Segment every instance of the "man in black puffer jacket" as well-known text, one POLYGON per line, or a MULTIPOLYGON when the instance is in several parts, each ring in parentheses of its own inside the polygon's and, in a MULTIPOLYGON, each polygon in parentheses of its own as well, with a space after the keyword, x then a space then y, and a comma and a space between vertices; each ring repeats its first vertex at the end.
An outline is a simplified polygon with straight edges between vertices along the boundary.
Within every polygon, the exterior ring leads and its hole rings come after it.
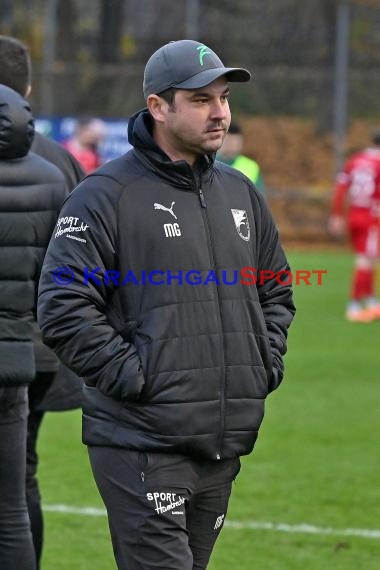
MULTIPOLYGON (((38 569, 42 552, 44 523, 41 505, 41 498, 37 475, 39 458, 37 452, 39 432, 44 418, 45 412, 69 410, 81 407, 82 399, 82 382, 68 369, 58 362, 53 352, 42 344, 38 326, 35 322, 34 341, 36 368, 36 378, 30 386, 28 391, 29 407, 27 449, 27 467, 26 484, 27 500, 38 569)), ((16 38, 0 35, 0 83, 10 87, 27 99, 31 92, 32 67, 28 48, 16 38)), ((59 168, 64 175, 69 191, 73 190, 76 185, 84 178, 84 173, 76 159, 61 145, 49 138, 35 131, 31 151, 41 156, 59 168)))
POLYGON ((55 166, 30 152, 34 134, 34 123, 28 104, 20 95, 8 87, 0 85, 0 314, 0 567, 9 570, 34 570, 36 564, 25 497, 26 440, 28 407, 27 398, 27 387, 35 378, 35 361, 33 341, 33 325, 35 318, 38 280, 45 252, 60 208, 67 194, 64 176, 55 166))
POLYGON ((129 120, 129 139, 135 148, 119 159, 105 165, 82 182, 63 207, 46 256, 40 284, 39 319, 44 341, 85 381, 83 431, 96 481, 107 508, 115 555, 119 569, 204 570, 225 517, 232 481, 240 468, 239 457, 252 451, 263 416, 265 397, 281 383, 287 331, 294 314, 291 287, 282 281, 289 268, 266 202, 245 175, 215 161, 215 153, 220 147, 230 122, 228 81, 247 81, 251 75, 244 69, 225 68, 218 56, 206 46, 187 39, 165 45, 151 56, 144 71, 144 92, 148 107, 129 120))

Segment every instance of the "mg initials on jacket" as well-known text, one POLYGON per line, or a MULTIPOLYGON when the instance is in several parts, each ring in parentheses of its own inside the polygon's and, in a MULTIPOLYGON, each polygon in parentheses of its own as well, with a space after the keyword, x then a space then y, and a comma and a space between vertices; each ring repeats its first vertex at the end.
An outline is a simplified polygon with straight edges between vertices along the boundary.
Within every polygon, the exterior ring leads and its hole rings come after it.
POLYGON ((181 236, 181 230, 178 223, 167 223, 163 226, 165 234, 165 237, 177 237, 181 236))

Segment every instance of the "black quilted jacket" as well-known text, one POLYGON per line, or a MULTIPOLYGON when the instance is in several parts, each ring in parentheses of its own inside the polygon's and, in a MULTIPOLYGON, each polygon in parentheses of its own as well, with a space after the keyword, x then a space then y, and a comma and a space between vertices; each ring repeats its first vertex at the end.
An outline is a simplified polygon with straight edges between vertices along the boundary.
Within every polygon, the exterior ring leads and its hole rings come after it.
POLYGON ((61 206, 67 194, 64 176, 55 166, 29 151, 34 136, 34 124, 28 103, 17 93, 10 88, 0 85, 0 386, 26 385, 33 380, 35 373, 35 358, 33 344, 33 330, 35 319, 38 281, 44 255, 61 206))
POLYGON ((149 116, 143 110, 129 121, 129 138, 135 148, 122 157, 105 165, 84 180, 65 202, 46 257, 40 284, 38 316, 44 340, 78 375, 85 377, 84 442, 93 445, 116 445, 132 449, 174 452, 217 459, 234 457, 251 452, 263 416, 265 398, 282 380, 287 331, 294 314, 291 289, 273 279, 258 287, 241 284, 240 271, 247 266, 277 272, 288 267, 273 220, 263 199, 244 175, 204 155, 194 170, 184 161, 171 162, 151 138, 149 116), (68 267, 59 273, 64 285, 57 285, 52 275, 61 265, 68 267))

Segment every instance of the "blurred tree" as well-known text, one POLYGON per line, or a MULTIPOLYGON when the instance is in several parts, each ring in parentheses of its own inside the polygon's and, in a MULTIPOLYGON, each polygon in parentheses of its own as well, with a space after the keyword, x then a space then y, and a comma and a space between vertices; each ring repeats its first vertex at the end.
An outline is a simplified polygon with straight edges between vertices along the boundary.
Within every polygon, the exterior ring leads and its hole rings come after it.
POLYGON ((337 24, 336 18, 337 12, 337 3, 340 0, 320 0, 320 7, 324 32, 324 47, 321 51, 321 63, 324 70, 320 84, 316 116, 317 133, 321 134, 331 132, 333 124, 334 94, 334 68, 337 24))
POLYGON ((100 21, 99 27, 98 54, 98 61, 105 63, 115 63, 120 60, 121 52, 121 43, 124 20, 124 16, 125 0, 101 0, 100 21))
MULTIPOLYGON (((233 105, 236 111, 259 114, 308 116, 315 118, 319 131, 324 132, 332 129, 333 87, 337 0, 280 0, 263 2, 248 0, 194 0, 199 6, 198 39, 214 48, 228 64, 245 66, 253 72, 254 80, 248 85, 234 87, 233 105)), ((186 10, 190 0, 72 0, 59 0, 56 21, 55 60, 50 67, 54 76, 54 110, 56 114, 89 112, 105 115, 132 111, 134 106, 141 103, 141 86, 144 63, 149 55, 163 43, 186 37, 186 10)), ((380 0, 350 0, 351 12, 350 57, 350 115, 373 115, 380 113, 378 66, 380 62, 380 0)), ((34 92, 36 110, 40 104, 39 85, 43 83, 46 68, 38 65, 43 59, 46 33, 44 16, 52 0, 0 0, 0 32, 17 36, 29 45, 35 65, 34 92)))
POLYGON ((57 31, 55 45, 56 58, 61 61, 72 62, 76 61, 78 50, 78 43, 77 26, 78 12, 75 0, 59 0, 57 8, 56 21, 56 29, 57 31))
POLYGON ((12 0, 3 0, 0 4, 0 22, 2 23, 2 27, 8 26, 11 24, 13 16, 13 4, 12 0))

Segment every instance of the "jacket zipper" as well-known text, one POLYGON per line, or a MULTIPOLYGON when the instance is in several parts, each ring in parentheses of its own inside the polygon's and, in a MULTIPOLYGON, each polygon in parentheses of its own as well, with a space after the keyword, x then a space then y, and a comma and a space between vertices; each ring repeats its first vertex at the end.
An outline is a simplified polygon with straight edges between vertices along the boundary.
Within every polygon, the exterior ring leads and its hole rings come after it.
MULTIPOLYGON (((224 345, 222 330, 221 306, 218 285, 216 285, 219 311, 218 310, 219 335, 221 339, 222 355, 222 365, 223 377, 220 388, 221 392, 220 403, 220 431, 218 447, 217 451, 215 455, 215 459, 220 460, 221 458, 221 452, 225 420, 224 422, 225 408, 225 383, 226 385, 225 372, 224 345)), ((209 253, 212 261, 212 265, 215 271, 215 260, 213 238, 209 226, 207 210, 207 206, 202 188, 200 183, 197 190, 202 210, 202 215, 206 231, 208 237, 209 253)))
POLYGON ((203 192, 201 186, 198 191, 198 193, 200 201, 202 207, 205 208, 207 207, 206 204, 203 192))

